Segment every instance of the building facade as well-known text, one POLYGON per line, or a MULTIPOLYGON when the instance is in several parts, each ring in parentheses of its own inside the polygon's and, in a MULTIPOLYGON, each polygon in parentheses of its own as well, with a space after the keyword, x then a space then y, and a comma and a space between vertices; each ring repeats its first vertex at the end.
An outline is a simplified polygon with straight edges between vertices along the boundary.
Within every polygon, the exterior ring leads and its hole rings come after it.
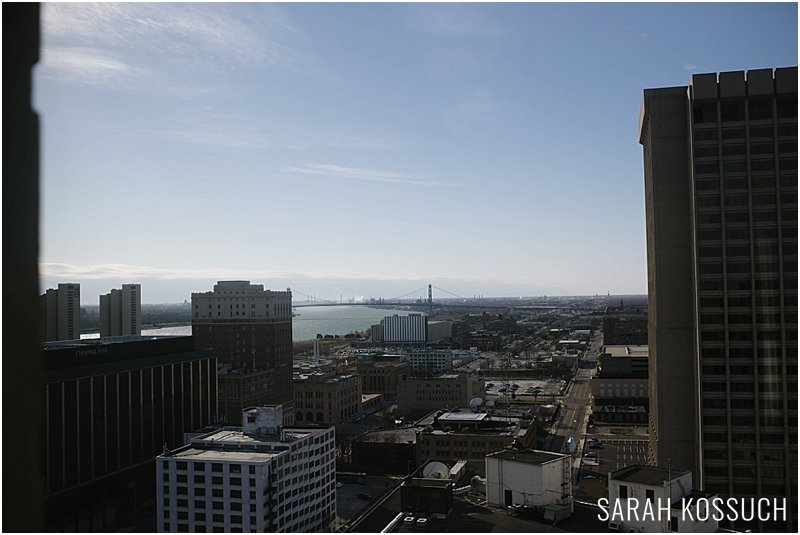
POLYGON ((598 360, 598 372, 590 379, 590 389, 592 394, 594 406, 628 404, 634 403, 645 407, 649 402, 649 384, 648 375, 649 355, 648 346, 639 346, 616 345, 614 346, 605 346, 598 360))
POLYGON ((650 466, 632 465, 608 473, 608 503, 606 507, 609 517, 609 526, 621 532, 634 532, 663 533, 673 532, 712 533, 718 530, 718 522, 698 498, 713 500, 714 495, 693 490, 691 472, 667 469, 650 466), (615 517, 612 513, 618 503, 624 513, 615 517), (684 500, 690 502, 687 515, 683 513, 684 500), (646 514, 649 508, 650 514, 646 514))
POLYGON ((435 459, 484 460, 485 456, 513 444, 522 448, 531 448, 535 446, 537 431, 536 422, 532 419, 523 419, 512 416, 501 416, 484 412, 475 412, 467 408, 445 411, 436 411, 416 423, 423 428, 416 433, 417 455, 417 464, 422 465, 426 460, 435 459))
POLYGON ((210 424, 217 413, 216 356, 215 351, 195 349, 192 337, 167 337, 156 339, 127 338, 97 339, 46 344, 42 352, 45 365, 45 464, 46 470, 48 531, 113 531, 133 524, 138 510, 154 499, 154 459, 164 446, 177 447, 183 444, 183 434, 210 424))
POLYGON ((141 335, 141 284, 123 284, 121 289, 113 289, 107 294, 100 296, 99 319, 99 325, 100 337, 141 335))
POLYGON ((694 471, 695 486, 727 497, 788 497, 793 511, 787 525, 760 523, 749 527, 756 530, 773 529, 793 531, 797 526, 797 67, 693 75, 689 86, 644 90, 640 123, 640 142, 643 146, 647 232, 652 463, 665 466, 670 458, 672 466, 694 471))
POLYGON ((486 497, 488 505, 498 507, 520 506, 530 508, 552 506, 560 506, 566 508, 571 515, 573 504, 572 471, 572 456, 564 454, 534 450, 520 450, 509 448, 488 454, 485 458, 486 470, 486 497))
POLYGON ((75 283, 58 284, 58 289, 49 289, 40 297, 41 317, 41 323, 40 338, 45 342, 61 340, 80 340, 80 319, 81 315, 80 304, 80 285, 75 283))
POLYGON ((385 317, 383 321, 383 341, 389 343, 415 343, 424 344, 427 339, 427 317, 420 314, 409 314, 405 316, 395 315, 385 317))
POLYGON ((409 366, 407 362, 401 361, 359 360, 356 365, 356 373, 361 379, 362 389, 362 393, 379 393, 383 394, 385 399, 396 399, 398 394, 398 385, 409 374, 409 366))
POLYGON ((451 370, 473 360, 480 358, 481 354, 477 351, 445 349, 425 349, 417 351, 410 351, 403 354, 403 358, 407 361, 414 372, 421 374, 437 374, 451 370))
POLYGON ((334 532, 336 513, 335 472, 335 433, 333 428, 321 429, 283 428, 284 417, 280 406, 265 406, 243 410, 244 427, 220 429, 194 439, 188 445, 163 453, 156 458, 157 526, 160 532, 334 532))
POLYGON ((310 424, 323 425, 336 425, 360 414, 362 399, 360 378, 354 374, 339 374, 332 372, 326 373, 296 373, 293 379, 295 416, 294 421, 296 425, 310 424))
POLYGON ((485 384, 484 380, 466 373, 452 373, 450 374, 443 374, 433 377, 407 377, 401 381, 398 387, 398 409, 403 412, 421 412, 433 410, 468 406, 472 399, 479 396, 485 396, 485 384))
MULTIPOLYGON (((225 423, 236 425, 244 408, 255 405, 292 403, 292 365, 293 359, 291 291, 265 291, 262 285, 252 284, 247 281, 220 281, 214 287, 213 292, 192 293, 192 331, 197 347, 212 347, 218 351, 220 362, 228 366, 220 376, 220 406, 224 409, 221 415, 225 423)), ((293 411, 287 410, 287 417, 293 417, 293 411)))

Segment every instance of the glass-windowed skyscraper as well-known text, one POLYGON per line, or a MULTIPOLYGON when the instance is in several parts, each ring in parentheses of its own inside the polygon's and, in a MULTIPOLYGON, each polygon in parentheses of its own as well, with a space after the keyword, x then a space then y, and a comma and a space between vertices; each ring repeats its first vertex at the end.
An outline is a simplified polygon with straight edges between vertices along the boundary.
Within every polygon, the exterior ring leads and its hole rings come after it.
POLYGON ((693 75, 689 86, 644 90, 640 123, 640 139, 644 152, 648 271, 652 463, 693 470, 696 487, 730 497, 787 497, 790 513, 787 523, 759 523, 741 528, 793 530, 797 527, 797 115, 797 67, 693 75))

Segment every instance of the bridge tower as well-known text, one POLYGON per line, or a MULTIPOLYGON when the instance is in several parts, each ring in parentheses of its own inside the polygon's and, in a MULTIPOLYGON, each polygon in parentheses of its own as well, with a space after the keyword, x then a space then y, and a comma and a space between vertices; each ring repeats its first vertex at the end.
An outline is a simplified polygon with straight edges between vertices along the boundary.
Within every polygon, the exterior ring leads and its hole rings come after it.
POLYGON ((428 314, 432 316, 432 286, 430 283, 428 286, 428 314))

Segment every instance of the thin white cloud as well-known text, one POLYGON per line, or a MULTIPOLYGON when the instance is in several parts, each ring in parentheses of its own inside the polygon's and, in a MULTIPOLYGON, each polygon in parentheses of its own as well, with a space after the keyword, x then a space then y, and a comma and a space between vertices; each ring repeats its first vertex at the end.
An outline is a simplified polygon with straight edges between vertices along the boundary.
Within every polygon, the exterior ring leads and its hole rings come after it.
POLYGON ((311 164, 301 167, 289 167, 286 171, 303 174, 327 176, 338 178, 375 182, 392 183, 432 187, 458 187, 463 184, 452 182, 432 181, 427 179, 425 175, 418 175, 344 166, 331 164, 311 164))
POLYGON ((261 65, 276 65, 303 70, 302 61, 297 49, 292 43, 302 38, 279 12, 280 8, 269 5, 258 5, 246 8, 222 5, 142 3, 44 3, 42 19, 43 44, 42 55, 45 74, 71 82, 95 84, 106 82, 117 86, 118 79, 110 76, 104 77, 98 72, 109 72, 116 67, 125 66, 127 71, 154 77, 160 82, 179 78, 181 74, 197 75, 202 73, 248 69, 261 65), (87 71, 91 63, 85 58, 81 61, 65 61, 90 50, 96 64, 95 71, 87 71))
POLYGON ((42 65, 49 73, 67 81, 92 85, 118 85, 129 84, 139 78, 152 76, 150 72, 146 69, 128 64, 123 60, 93 48, 75 47, 77 48, 55 47, 47 50, 43 57, 42 65))

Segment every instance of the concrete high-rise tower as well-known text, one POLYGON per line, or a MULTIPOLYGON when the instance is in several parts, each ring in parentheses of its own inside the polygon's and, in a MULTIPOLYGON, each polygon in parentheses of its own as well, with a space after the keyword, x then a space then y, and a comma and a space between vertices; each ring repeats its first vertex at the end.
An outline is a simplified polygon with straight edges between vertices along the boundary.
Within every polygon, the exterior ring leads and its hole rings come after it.
POLYGON ((80 285, 75 283, 58 284, 58 289, 49 289, 40 297, 41 317, 41 330, 40 335, 43 341, 76 340, 80 338, 80 285))
POLYGON ((107 294, 100 296, 99 327, 101 337, 135 335, 141 335, 141 284, 123 284, 121 289, 113 289, 107 294))
POLYGON ((693 75, 689 86, 644 90, 640 122, 640 142, 643 146, 647 234, 652 462, 694 471, 696 488, 737 498, 786 497, 791 511, 786 523, 761 523, 746 527, 793 531, 797 526, 797 67, 693 75))

